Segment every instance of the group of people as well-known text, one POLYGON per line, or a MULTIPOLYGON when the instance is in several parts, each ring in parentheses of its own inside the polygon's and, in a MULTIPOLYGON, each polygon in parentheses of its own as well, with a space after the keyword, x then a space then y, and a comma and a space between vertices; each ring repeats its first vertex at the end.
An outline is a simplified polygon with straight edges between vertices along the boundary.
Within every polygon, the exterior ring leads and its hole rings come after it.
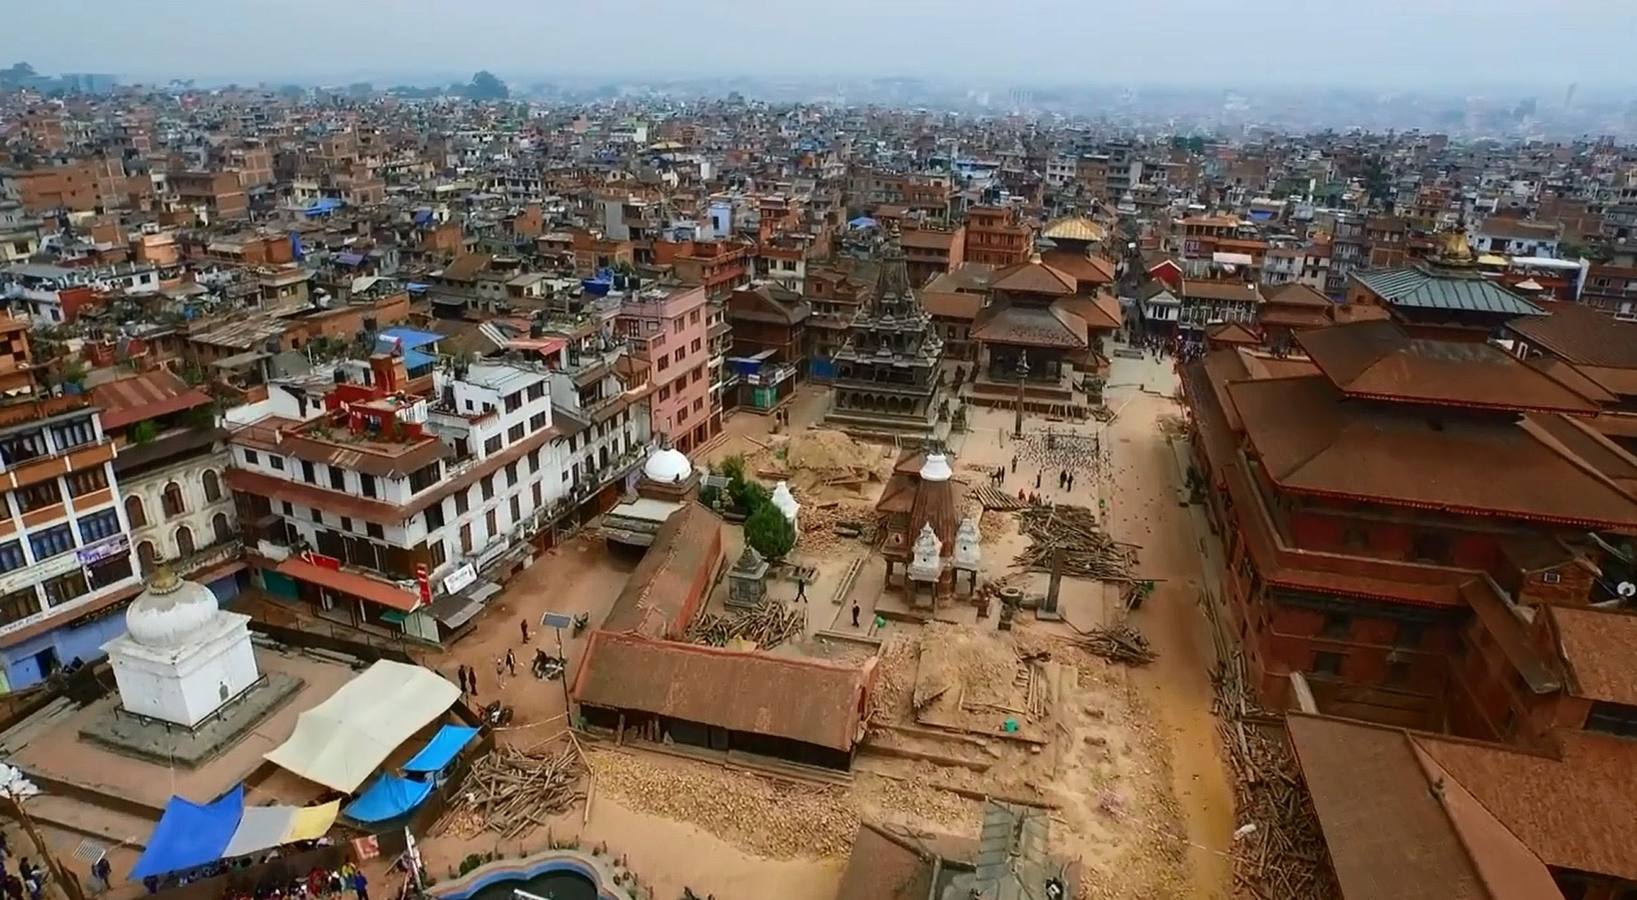
MULTIPOLYGON (((469 697, 475 700, 479 692, 475 668, 464 663, 457 666, 457 678, 463 698, 469 697)), ((517 659, 513 649, 508 649, 504 655, 496 658, 495 665, 497 680, 509 675, 515 678, 517 674, 517 659)), ((529 644, 531 635, 528 620, 525 618, 520 621, 520 630, 523 644, 529 644)))
POLYGON ((31 900, 41 900, 48 873, 41 867, 35 866, 28 857, 23 857, 19 860, 16 873, 12 873, 6 866, 10 856, 10 848, 4 833, 0 831, 0 877, 0 884, 3 888, 6 900, 22 900, 26 896, 31 900))
POLYGON ((357 900, 368 900, 368 880, 364 873, 349 861, 336 868, 315 867, 305 876, 295 876, 286 881, 268 881, 251 890, 240 888, 225 893, 223 900, 318 900, 322 898, 338 898, 350 891, 356 895, 357 900))

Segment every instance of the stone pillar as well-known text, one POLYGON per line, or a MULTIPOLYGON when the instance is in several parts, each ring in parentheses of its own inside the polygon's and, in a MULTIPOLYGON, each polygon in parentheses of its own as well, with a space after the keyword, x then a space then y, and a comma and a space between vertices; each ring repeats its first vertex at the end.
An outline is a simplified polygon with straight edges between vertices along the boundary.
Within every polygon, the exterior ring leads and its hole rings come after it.
POLYGON ((1058 547, 1053 550, 1052 564, 1047 594, 1037 610, 1037 618, 1052 620, 1057 620, 1062 617, 1058 610, 1059 596, 1062 578, 1062 572, 1066 551, 1064 547, 1058 547))

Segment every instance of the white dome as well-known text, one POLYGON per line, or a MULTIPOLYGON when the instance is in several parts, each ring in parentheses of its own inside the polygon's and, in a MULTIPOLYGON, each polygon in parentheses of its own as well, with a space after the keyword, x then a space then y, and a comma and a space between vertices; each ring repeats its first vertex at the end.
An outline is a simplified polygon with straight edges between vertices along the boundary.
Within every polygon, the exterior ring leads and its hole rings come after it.
POLYGON ((653 482, 672 483, 687 479, 692 473, 691 463, 683 453, 673 448, 662 448, 652 453, 644 465, 644 475, 653 482))
POLYGON ((161 571, 149 583, 141 595, 131 604, 126 613, 127 633, 138 643, 153 647, 177 646, 184 643, 208 623, 219 610, 215 595, 205 586, 181 579, 168 571, 161 571))
POLYGON ((919 476, 923 481, 932 482, 944 482, 950 480, 953 474, 945 454, 933 452, 926 455, 919 476))

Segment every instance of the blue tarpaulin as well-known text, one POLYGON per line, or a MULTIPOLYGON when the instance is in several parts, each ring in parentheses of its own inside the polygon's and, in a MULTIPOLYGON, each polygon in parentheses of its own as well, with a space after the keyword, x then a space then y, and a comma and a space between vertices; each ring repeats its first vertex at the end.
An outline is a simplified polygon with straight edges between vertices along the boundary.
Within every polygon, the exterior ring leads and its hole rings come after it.
POLYGON ((442 769, 452 761, 464 747, 474 739, 479 729, 448 724, 444 724, 426 745, 402 767, 404 772, 435 772, 442 769))
POLYGON ((193 868, 219 860, 238 827, 244 811, 244 790, 242 783, 210 804, 200 805, 176 795, 170 798, 161 818, 131 874, 136 879, 193 868))
POLYGON ((409 282, 406 286, 407 290, 413 293, 420 293, 424 292, 429 288, 429 284, 414 282, 409 282))
POLYGON ((417 210, 413 215, 413 223, 416 225, 423 225, 428 223, 432 220, 433 214, 431 210, 417 210))
POLYGON ((378 334, 387 337, 397 339, 405 349, 417 349, 442 340, 445 336, 439 333, 397 326, 383 329, 378 334))
POLYGON ((343 203, 339 199, 324 197, 316 200, 304 209, 306 215, 321 215, 330 213, 342 207, 343 203))
POLYGON ((432 790, 432 783, 404 779, 384 773, 350 804, 343 809, 343 815, 357 822, 370 823, 392 819, 418 807, 432 790))
POLYGON ((364 259, 364 254, 349 252, 343 252, 336 255, 336 260, 339 264, 350 267, 354 267, 360 265, 364 259))
POLYGON ((874 219, 870 217, 859 217, 851 220, 847 223, 849 228, 856 230, 860 229, 873 228, 878 226, 878 222, 874 219))

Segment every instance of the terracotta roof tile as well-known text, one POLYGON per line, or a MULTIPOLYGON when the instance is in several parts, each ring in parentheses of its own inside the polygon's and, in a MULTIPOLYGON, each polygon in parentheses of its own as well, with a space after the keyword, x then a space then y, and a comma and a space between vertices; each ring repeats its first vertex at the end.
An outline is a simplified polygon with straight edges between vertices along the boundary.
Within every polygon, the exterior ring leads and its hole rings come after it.
POLYGON ((1560 648, 1573 679, 1571 694, 1589 699, 1637 706, 1637 658, 1631 649, 1637 646, 1637 615, 1625 612, 1569 607, 1548 607, 1556 629, 1560 648))
POLYGON ((179 377, 167 370, 161 369, 100 384, 90 389, 93 402, 103 410, 101 421, 105 429, 118 429, 130 424, 209 404, 212 400, 204 392, 189 386, 179 377))

